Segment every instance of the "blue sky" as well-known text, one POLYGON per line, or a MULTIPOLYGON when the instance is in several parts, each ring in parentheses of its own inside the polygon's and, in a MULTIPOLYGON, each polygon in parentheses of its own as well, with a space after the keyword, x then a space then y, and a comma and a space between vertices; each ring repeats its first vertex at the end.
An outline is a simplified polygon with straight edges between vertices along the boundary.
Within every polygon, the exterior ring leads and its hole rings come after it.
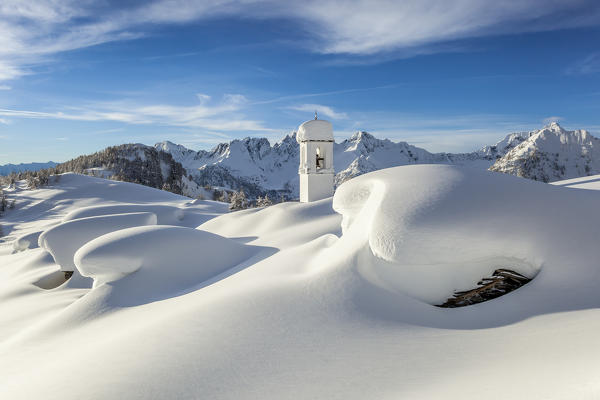
POLYGON ((209 1, 150 0, 146 1, 3 0, 0 6, 0 164, 49 160, 62 161, 115 144, 134 142, 152 144, 166 139, 195 149, 210 148, 220 142, 248 136, 264 136, 276 142, 318 110, 321 118, 332 120, 338 141, 361 129, 396 141, 404 140, 432 151, 469 151, 497 141, 509 132, 539 128, 552 119, 569 129, 583 128, 600 137, 600 2, 572 0, 501 0, 493 2, 474 0, 339 1, 327 0, 298 2, 213 0, 209 1))

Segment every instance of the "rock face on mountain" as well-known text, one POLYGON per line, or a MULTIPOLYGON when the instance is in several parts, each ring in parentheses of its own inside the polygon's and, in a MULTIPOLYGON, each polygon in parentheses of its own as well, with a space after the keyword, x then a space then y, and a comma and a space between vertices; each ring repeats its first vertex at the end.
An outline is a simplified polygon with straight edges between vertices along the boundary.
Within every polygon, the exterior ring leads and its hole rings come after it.
POLYGON ((530 132, 527 138, 507 152, 494 163, 490 170, 541 181, 548 182, 596 174, 600 174, 600 139, 594 137, 584 130, 567 131, 558 124, 554 122, 540 130, 530 132))
POLYGON ((490 146, 484 146, 483 148, 476 152, 479 156, 484 157, 491 159, 496 159, 500 158, 527 139, 536 131, 532 132, 522 132, 510 133, 503 139, 494 145, 490 146))
POLYGON ((156 149, 171 154, 174 160, 182 164, 197 185, 237 190, 242 189, 251 198, 267 194, 272 198, 278 198, 282 195, 286 198, 296 198, 298 193, 297 173, 299 162, 299 148, 294 134, 286 136, 282 141, 272 146, 266 138, 247 138, 219 144, 210 151, 201 150, 197 152, 169 142, 163 142, 155 145, 156 149))

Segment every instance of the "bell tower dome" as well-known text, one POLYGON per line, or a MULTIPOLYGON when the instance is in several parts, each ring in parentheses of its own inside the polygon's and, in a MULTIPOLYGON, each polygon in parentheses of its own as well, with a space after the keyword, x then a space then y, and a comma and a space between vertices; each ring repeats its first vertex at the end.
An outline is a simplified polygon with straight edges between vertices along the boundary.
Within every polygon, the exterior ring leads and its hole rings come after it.
POLYGON ((333 145, 334 141, 332 124, 324 120, 318 120, 315 112, 315 119, 307 121, 301 124, 298 130, 296 138, 300 146, 300 164, 299 168, 300 188, 300 202, 306 202, 314 201, 333 196, 334 171, 333 164, 333 145))

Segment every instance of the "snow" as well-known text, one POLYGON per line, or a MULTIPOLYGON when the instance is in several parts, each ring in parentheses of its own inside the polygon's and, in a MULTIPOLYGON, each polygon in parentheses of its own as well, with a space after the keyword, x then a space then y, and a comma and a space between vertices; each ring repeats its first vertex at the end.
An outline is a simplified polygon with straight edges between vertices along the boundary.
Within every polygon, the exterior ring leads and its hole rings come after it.
MULTIPOLYGON (((334 144, 333 153, 336 187, 352 178, 372 171, 404 165, 423 164, 446 164, 470 167, 481 170, 492 169, 501 172, 549 182, 569 178, 600 173, 599 154, 600 142, 585 130, 567 131, 555 122, 538 130, 511 133, 495 144, 469 153, 433 153, 405 142, 393 142, 387 139, 380 139, 367 132, 356 132, 348 139, 334 144)), ((299 194, 298 178, 299 152, 298 140, 305 136, 304 130, 302 135, 293 133, 272 146, 266 138, 247 138, 220 144, 210 151, 194 151, 168 141, 154 145, 156 149, 170 153, 175 161, 180 162, 190 176, 199 184, 238 190, 242 187, 251 198, 261 195, 260 191, 277 190, 284 192, 288 198, 297 198, 299 194)), ((193 197, 199 194, 193 184, 183 192, 193 197)), ((314 137, 322 138, 327 136, 320 133, 314 137)), ((322 121, 307 121, 312 124, 322 121)))
POLYGON ((132 227, 148 225, 154 225, 158 222, 156 214, 148 212, 137 212, 139 213, 118 214, 98 216, 69 220, 44 231, 39 237, 39 246, 49 252, 63 271, 75 271, 74 256, 76 251, 85 244, 93 239, 108 233, 121 229, 132 227))
POLYGON ((16 399, 144 398, 276 399, 333 398, 354 399, 377 398, 522 398, 539 399, 594 398, 599 394, 597 333, 600 328, 599 256, 600 216, 597 212, 600 192, 545 184, 502 174, 444 165, 408 165, 369 173, 341 184, 333 198, 307 203, 292 202, 231 213, 220 203, 189 199, 137 185, 69 174, 44 189, 24 191, 21 183, 10 195, 21 205, 1 219, 9 235, 0 242, 0 398, 16 399), (155 213, 159 224, 120 229, 92 239, 76 250, 74 277, 62 284, 59 266, 44 248, 23 246, 14 253, 13 240, 68 224, 83 224, 117 213, 155 213), (432 306, 459 289, 470 288, 497 267, 507 267, 534 279, 518 290, 489 302, 449 310, 432 306), (78 271, 94 280, 93 287, 78 275, 78 271))
POLYGON ((494 163, 490 170, 506 173, 546 182, 550 182, 600 173, 600 139, 594 137, 585 130, 566 131, 558 123, 554 122, 541 129, 530 133, 529 137, 514 147, 494 163))
POLYGON ((38 243, 39 237, 42 232, 38 231, 27 234, 23 235, 15 239, 13 243, 13 248, 15 252, 22 251, 30 248, 34 248, 38 247, 38 243))
POLYGON ((107 168, 101 167, 95 167, 93 168, 89 168, 85 170, 85 173, 93 176, 107 179, 114 175, 114 171, 106 169, 107 168))
POLYGON ((341 216, 333 211, 331 205, 331 198, 308 203, 287 202, 274 205, 267 208, 255 208, 222 215, 199 226, 198 229, 209 231, 224 236, 260 245, 267 245, 279 249, 299 246, 322 237, 337 238, 341 233, 341 216))
POLYGON ((316 120, 310 120, 303 123, 299 126, 296 138, 298 143, 308 141, 332 141, 334 140, 332 124, 328 121, 324 120, 316 120))
POLYGON ((213 217, 215 214, 205 212, 209 208, 215 208, 216 213, 222 213, 228 208, 221 203, 213 202, 198 203, 193 201, 189 201, 184 205, 154 204, 120 204, 102 205, 79 208, 67 214, 63 219, 65 222, 88 217, 104 215, 127 213, 151 213, 155 215, 157 219, 157 223, 163 225, 179 225, 193 227, 213 217), (202 208, 192 207, 196 204, 200 204, 202 208))
POLYGON ((134 204, 116 204, 114 205, 100 206, 82 207, 67 214, 62 220, 66 222, 87 217, 125 213, 146 212, 154 214, 158 221, 162 224, 175 224, 184 218, 184 211, 178 207, 159 204, 160 205, 134 204))
MULTIPOLYGON (((283 140, 272 145, 264 138, 247 138, 219 144, 211 151, 194 151, 167 141, 155 145, 156 149, 170 153, 176 162, 180 162, 189 174, 199 181, 202 185, 209 184, 214 187, 220 186, 238 189, 239 185, 257 185, 264 190, 289 190, 292 197, 299 195, 298 172, 300 154, 298 140, 299 136, 294 133, 286 136, 283 140)), ((353 177, 380 169, 409 164, 437 163, 473 166, 482 169, 488 169, 495 160, 524 139, 529 133, 511 134, 494 146, 488 147, 475 152, 462 154, 432 153, 404 142, 395 143, 387 139, 380 139, 366 132, 356 132, 350 138, 339 143, 334 143, 334 157, 335 181, 337 185, 353 177)), ((186 189, 186 194, 197 195, 192 191, 186 189)))
POLYGON ((494 157, 492 158, 500 157, 504 155, 513 148, 515 147, 534 134, 533 130, 532 132, 517 132, 509 134, 503 139, 492 146, 485 146, 478 152, 481 156, 494 157))
POLYGON ((529 183, 484 172, 447 166, 417 166, 391 168, 356 178, 339 187, 334 199, 333 208, 344 216, 342 223, 344 238, 354 238, 353 247, 366 247, 375 257, 366 258, 362 267, 369 279, 394 291, 402 291, 431 304, 442 304, 453 292, 471 289, 480 278, 491 275, 496 268, 509 268, 529 277, 536 276, 544 261, 543 234, 537 231, 545 224, 547 210, 533 202, 549 189, 547 185, 536 186, 529 183), (532 225, 522 226, 522 214, 512 212, 514 204, 506 199, 506 192, 520 193, 521 208, 532 225), (515 226, 520 226, 518 235, 514 233, 515 226))
POLYGON ((591 176, 586 176, 577 178, 558 181, 552 183, 553 185, 572 188, 585 189, 596 190, 600 190, 600 175, 593 175, 591 176))
POLYGON ((94 279, 94 287, 107 283, 118 281, 132 273, 136 273, 132 280, 120 282, 119 290, 138 303, 141 295, 145 300, 168 297, 226 271, 247 259, 256 252, 255 247, 244 245, 214 234, 189 228, 172 226, 139 226, 133 228, 118 230, 90 241, 79 249, 75 255, 75 263, 79 272, 83 275, 94 279), (173 255, 178 255, 175 262, 173 255))

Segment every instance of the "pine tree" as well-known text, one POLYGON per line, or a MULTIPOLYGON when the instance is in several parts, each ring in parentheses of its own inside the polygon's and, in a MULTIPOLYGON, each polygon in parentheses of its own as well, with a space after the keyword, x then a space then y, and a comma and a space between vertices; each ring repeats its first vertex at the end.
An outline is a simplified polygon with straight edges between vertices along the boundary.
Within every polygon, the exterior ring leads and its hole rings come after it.
POLYGON ((29 189, 33 189, 37 188, 37 182, 36 177, 31 174, 27 174, 25 180, 26 178, 27 185, 29 189))
POLYGON ((0 190, 0 214, 4 212, 7 208, 8 206, 8 201, 4 192, 1 188, 0 190))
POLYGON ((266 194, 264 198, 259 196, 257 199, 256 203, 256 207, 267 207, 272 205, 273 204, 268 195, 267 196, 266 194))
POLYGON ((263 206, 266 207, 273 205, 273 203, 271 199, 270 199, 268 195, 264 195, 266 196, 263 199, 263 206))
POLYGON ((229 209, 233 211, 236 210, 240 210, 245 209, 248 207, 248 203, 244 192, 241 188, 238 192, 235 192, 231 195, 230 200, 230 204, 229 209))
POLYGON ((215 189, 213 191, 213 200, 215 201, 224 202, 228 202, 228 199, 227 192, 223 190, 215 189))

